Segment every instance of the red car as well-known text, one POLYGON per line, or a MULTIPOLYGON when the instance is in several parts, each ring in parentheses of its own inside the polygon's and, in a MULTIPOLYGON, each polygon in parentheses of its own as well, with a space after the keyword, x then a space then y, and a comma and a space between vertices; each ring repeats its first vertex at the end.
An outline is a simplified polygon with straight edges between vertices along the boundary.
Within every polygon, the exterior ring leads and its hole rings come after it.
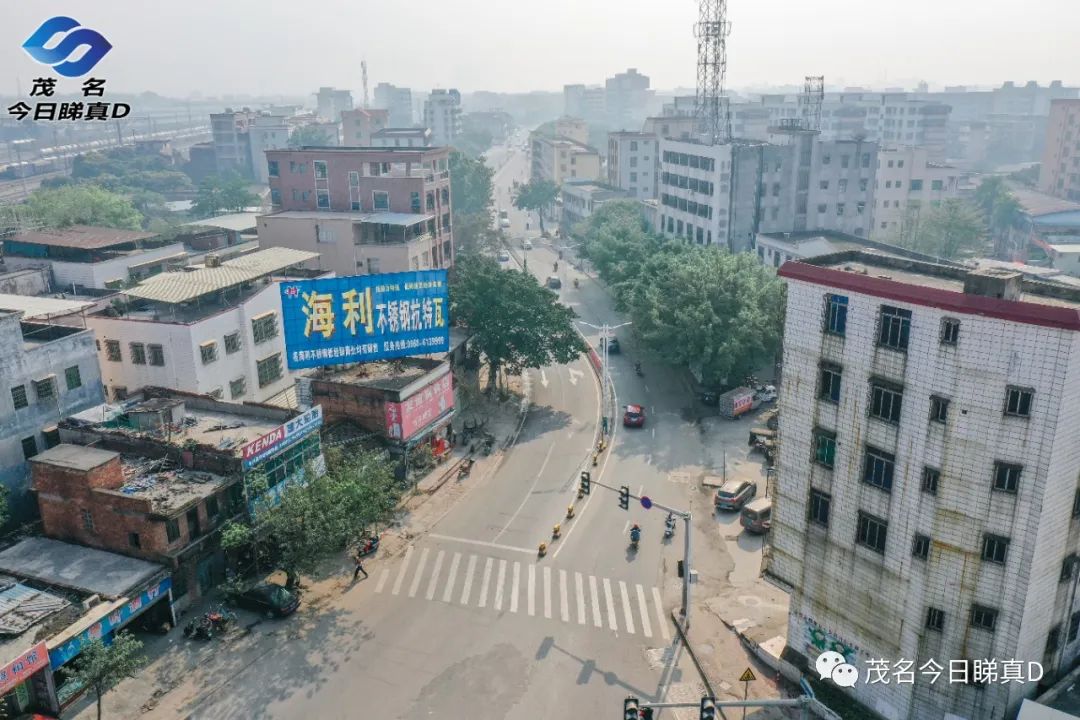
POLYGON ((644 408, 639 405, 630 404, 625 407, 623 419, 623 425, 626 427, 643 427, 645 423, 646 417, 644 408))

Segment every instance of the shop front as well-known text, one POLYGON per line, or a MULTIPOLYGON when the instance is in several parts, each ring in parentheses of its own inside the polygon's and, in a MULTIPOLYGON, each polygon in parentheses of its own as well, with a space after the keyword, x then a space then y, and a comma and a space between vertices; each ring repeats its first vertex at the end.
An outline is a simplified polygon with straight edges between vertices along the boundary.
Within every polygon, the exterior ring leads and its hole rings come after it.
POLYGON ((309 466, 318 476, 325 472, 325 459, 323 455, 319 431, 323 423, 322 407, 317 405, 242 447, 244 478, 244 491, 249 512, 254 516, 260 510, 277 505, 285 488, 295 482, 300 481, 309 466))
POLYGON ((384 409, 386 422, 385 435, 396 444, 406 459, 406 465, 403 469, 404 474, 408 472, 408 458, 414 454, 418 448, 428 448, 437 461, 448 454, 451 446, 450 423, 455 411, 454 402, 453 376, 448 371, 426 384, 409 388, 409 394, 400 396, 398 401, 385 401, 384 409))
POLYGON ((53 692, 52 678, 49 669, 49 656, 45 641, 40 641, 5 664, 0 670, 0 717, 14 717, 36 710, 49 710, 54 709, 52 702, 53 692))

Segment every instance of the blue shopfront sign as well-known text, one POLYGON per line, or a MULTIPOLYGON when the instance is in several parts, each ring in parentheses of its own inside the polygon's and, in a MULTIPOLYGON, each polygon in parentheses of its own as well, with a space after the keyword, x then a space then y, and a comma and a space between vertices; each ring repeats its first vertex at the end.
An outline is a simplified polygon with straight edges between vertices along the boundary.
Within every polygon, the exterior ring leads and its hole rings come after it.
POLYGON ((105 638, 131 620, 145 611, 156 602, 167 596, 171 585, 171 577, 165 577, 154 586, 144 591, 136 598, 118 608, 86 630, 49 652, 50 665, 55 669, 63 665, 79 655, 84 645, 95 639, 105 638))
POLYGON ((270 457, 292 446, 311 433, 321 427, 323 420, 321 405, 316 405, 311 409, 279 426, 259 438, 244 445, 241 452, 244 470, 249 470, 270 457))
POLYGON ((409 272, 282 282, 281 287, 282 310, 289 369, 296 369, 442 352, 449 350, 449 297, 446 270, 409 272))

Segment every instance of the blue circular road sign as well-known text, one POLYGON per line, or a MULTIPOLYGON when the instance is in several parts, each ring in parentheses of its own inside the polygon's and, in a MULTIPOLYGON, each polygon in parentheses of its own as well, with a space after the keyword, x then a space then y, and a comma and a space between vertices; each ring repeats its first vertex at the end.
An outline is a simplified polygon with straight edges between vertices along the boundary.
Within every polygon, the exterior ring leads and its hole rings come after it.
POLYGON ((651 499, 647 496, 642 496, 640 499, 640 503, 643 508, 648 509, 652 508, 652 503, 651 499))

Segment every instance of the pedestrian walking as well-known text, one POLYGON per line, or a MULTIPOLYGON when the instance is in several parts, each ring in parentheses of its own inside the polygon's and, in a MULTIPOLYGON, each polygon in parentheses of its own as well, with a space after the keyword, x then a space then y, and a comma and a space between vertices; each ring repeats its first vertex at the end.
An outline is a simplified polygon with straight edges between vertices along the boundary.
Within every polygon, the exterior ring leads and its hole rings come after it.
POLYGON ((361 550, 358 548, 354 559, 355 565, 353 580, 354 583, 362 572, 366 580, 368 575, 362 564, 362 559, 361 550))

